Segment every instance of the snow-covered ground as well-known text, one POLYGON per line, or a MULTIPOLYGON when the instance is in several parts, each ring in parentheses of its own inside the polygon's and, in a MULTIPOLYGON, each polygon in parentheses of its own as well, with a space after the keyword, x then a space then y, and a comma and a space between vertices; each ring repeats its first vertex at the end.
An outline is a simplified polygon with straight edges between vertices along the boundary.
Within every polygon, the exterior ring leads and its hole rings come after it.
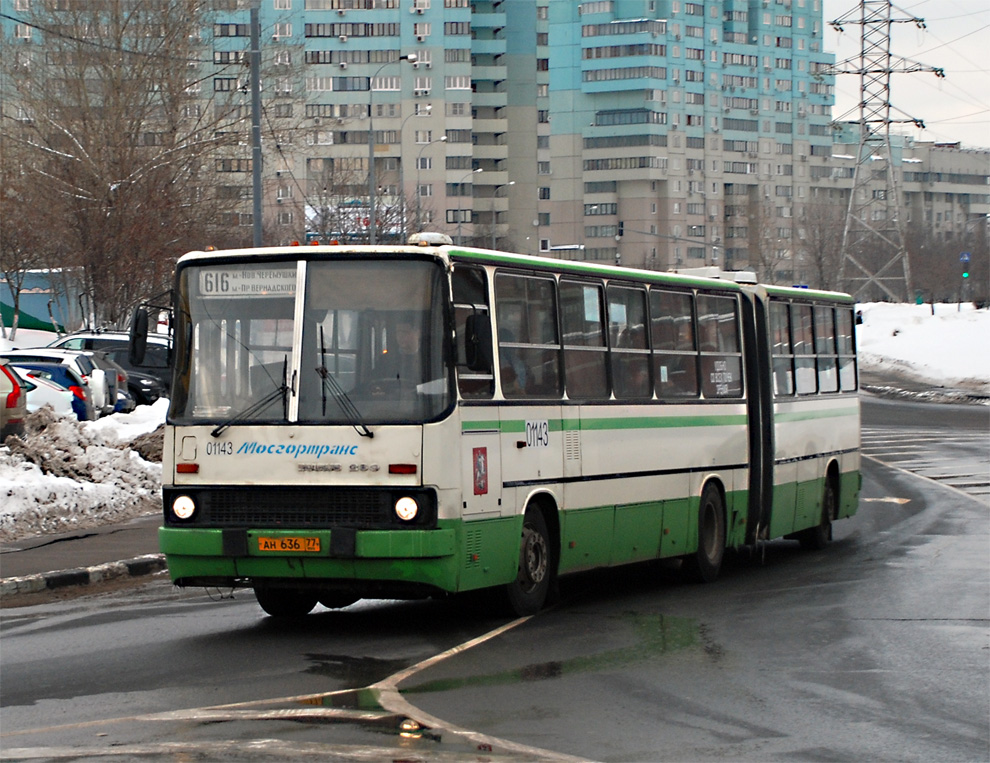
MULTIPOLYGON (((0 447, 0 540, 79 529, 159 511, 160 443, 155 454, 155 431, 164 421, 168 401, 160 400, 155 405, 85 423, 58 419, 45 410, 29 417, 30 434, 22 442, 0 447)), ((976 310, 970 305, 936 305, 933 317, 930 306, 899 305, 880 303, 859 305, 864 321, 857 329, 861 371, 885 378, 907 378, 937 388, 955 388, 990 397, 990 310, 976 310)), ((14 346, 27 347, 46 344, 53 336, 44 332, 19 332, 15 342, 0 338, 0 350, 14 346)))
POLYGON ((908 379, 935 387, 951 388, 990 397, 990 310, 975 310, 972 304, 935 304, 933 316, 931 305, 911 305, 880 303, 860 304, 864 322, 856 328, 861 370, 889 380, 896 386, 896 379, 908 379))

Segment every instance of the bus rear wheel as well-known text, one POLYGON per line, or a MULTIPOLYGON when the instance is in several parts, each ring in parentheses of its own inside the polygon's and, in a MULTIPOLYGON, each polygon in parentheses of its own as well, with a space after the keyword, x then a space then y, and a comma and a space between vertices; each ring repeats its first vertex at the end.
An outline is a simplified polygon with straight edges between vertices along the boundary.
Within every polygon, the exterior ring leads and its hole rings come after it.
POLYGON ((724 555, 726 534, 724 506, 720 492, 714 484, 709 483, 703 491, 699 507, 698 528, 698 547, 695 553, 685 558, 684 569, 690 579, 698 582, 709 583, 717 579, 724 555))
POLYGON ((307 590, 277 587, 256 586, 254 590, 257 601, 263 610, 272 617, 283 618, 302 617, 309 613, 317 604, 317 592, 307 590))
POLYGON ((802 548, 809 550, 822 550, 826 548, 832 537, 832 521, 836 515, 837 500, 835 486, 832 479, 826 478, 823 496, 821 521, 819 525, 805 530, 799 534, 798 539, 802 548))
POLYGON ((554 574, 548 528, 542 513, 535 509, 530 509, 525 512, 521 537, 519 567, 516 580, 509 584, 506 589, 509 605, 516 614, 522 616, 534 614, 541 610, 546 601, 554 574))

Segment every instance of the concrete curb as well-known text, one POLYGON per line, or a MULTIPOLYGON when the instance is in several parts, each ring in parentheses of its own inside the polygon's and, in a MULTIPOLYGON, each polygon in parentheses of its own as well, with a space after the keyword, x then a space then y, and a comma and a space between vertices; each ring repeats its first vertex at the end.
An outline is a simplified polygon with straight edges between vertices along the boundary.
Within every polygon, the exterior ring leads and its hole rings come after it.
POLYGON ((18 577, 0 579, 0 598, 39 592, 72 586, 82 586, 127 577, 136 577, 152 574, 166 568, 164 554, 149 554, 122 561, 106 563, 101 565, 48 572, 18 577))

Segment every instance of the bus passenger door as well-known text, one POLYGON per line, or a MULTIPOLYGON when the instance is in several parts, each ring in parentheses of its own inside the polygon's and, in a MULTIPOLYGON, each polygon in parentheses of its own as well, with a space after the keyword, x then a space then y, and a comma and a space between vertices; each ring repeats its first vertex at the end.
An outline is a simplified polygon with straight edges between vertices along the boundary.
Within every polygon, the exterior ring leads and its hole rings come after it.
POLYGON ((462 511, 464 515, 479 518, 485 515, 498 516, 502 505, 502 460, 500 452, 500 425, 497 405, 492 404, 495 391, 494 368, 494 354, 487 274, 483 268, 458 263, 453 269, 452 282, 455 325, 455 358, 461 423, 460 444, 462 511))

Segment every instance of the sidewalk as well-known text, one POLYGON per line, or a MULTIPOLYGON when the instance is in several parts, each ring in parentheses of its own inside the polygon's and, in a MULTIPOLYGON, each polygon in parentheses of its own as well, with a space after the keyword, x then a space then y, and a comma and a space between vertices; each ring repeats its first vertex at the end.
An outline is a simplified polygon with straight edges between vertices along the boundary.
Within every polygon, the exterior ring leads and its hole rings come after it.
POLYGON ((116 578, 147 575, 165 568, 164 558, 158 553, 157 530, 161 523, 161 514, 151 515, 113 525, 4 543, 0 543, 0 599, 27 593, 35 593, 67 586, 86 585, 116 578))

